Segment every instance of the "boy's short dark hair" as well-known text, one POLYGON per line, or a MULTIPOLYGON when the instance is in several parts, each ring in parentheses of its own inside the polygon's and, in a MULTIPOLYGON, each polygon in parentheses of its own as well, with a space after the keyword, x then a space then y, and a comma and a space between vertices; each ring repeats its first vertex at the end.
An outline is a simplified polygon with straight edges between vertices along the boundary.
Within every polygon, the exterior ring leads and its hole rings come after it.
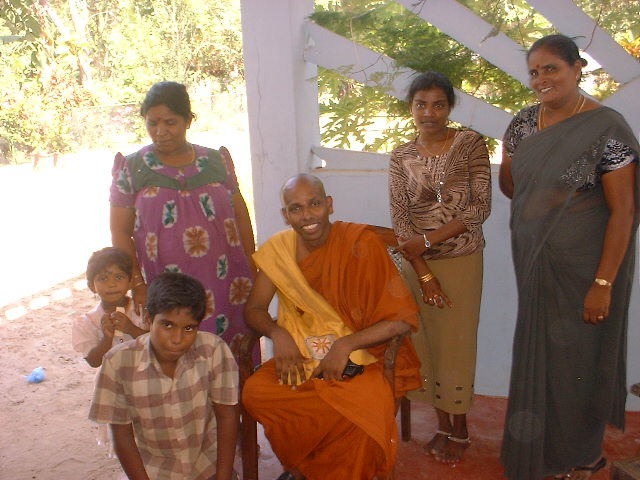
POLYGON ((146 307, 149 316, 153 319, 157 314, 171 311, 177 308, 182 308, 187 307, 191 309, 193 317, 198 323, 202 321, 205 315, 207 302, 205 290, 201 283, 193 277, 182 273, 170 272, 165 272, 154 279, 151 283, 147 292, 146 307))
POLYGON ((116 247, 107 247, 93 253, 90 258, 87 265, 86 274, 87 281, 89 284, 93 283, 96 276, 97 275, 111 265, 116 265, 131 278, 133 266, 131 256, 125 251, 116 247))

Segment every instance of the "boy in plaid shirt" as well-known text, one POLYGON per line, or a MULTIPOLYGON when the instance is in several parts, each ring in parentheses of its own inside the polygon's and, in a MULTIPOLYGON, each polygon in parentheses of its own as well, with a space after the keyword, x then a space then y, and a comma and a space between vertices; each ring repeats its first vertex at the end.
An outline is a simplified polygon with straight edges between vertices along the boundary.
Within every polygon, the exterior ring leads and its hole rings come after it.
POLYGON ((185 480, 230 480, 234 478, 233 463, 239 423, 238 402, 238 372, 236 363, 227 345, 216 335, 198 331, 199 324, 204 317, 207 303, 204 288, 195 278, 179 273, 164 273, 156 278, 149 286, 145 316, 150 325, 150 332, 114 348, 105 355, 88 418, 97 422, 110 424, 116 453, 129 479, 142 480, 180 479, 185 480))

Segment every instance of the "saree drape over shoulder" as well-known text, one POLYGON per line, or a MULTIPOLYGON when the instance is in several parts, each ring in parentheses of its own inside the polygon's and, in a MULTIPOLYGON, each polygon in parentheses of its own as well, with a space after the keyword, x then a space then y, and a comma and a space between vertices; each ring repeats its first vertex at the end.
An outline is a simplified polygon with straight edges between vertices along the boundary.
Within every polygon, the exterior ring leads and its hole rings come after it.
MULTIPOLYGON (((397 443, 397 431, 394 418, 394 397, 419 386, 419 360, 410 342, 406 338, 396 359, 396 392, 392 392, 383 375, 384 344, 369 349, 365 353, 372 358, 362 375, 340 382, 311 379, 294 389, 277 383, 273 360, 266 363, 248 380, 243 391, 243 401, 247 409, 263 426, 274 451, 286 469, 297 467, 309 480, 329 478, 351 480, 363 480, 386 475, 394 466, 397 443)), ((289 330, 296 321, 307 321, 312 318, 319 324, 330 318, 327 326, 337 333, 334 313, 348 331, 356 331, 366 328, 382 320, 407 322, 414 330, 417 326, 417 307, 377 235, 364 225, 334 222, 326 245, 314 251, 297 265, 296 260, 296 235, 294 231, 284 231, 268 240, 254 256, 258 266, 276 285, 281 305, 278 322, 289 330), (310 288, 322 298, 307 299, 304 294, 310 288), (280 314, 290 317, 281 321, 280 314)), ((302 355, 312 357, 299 342, 302 355)))
POLYGON ((626 331, 633 273, 638 204, 631 239, 613 286, 609 318, 595 326, 582 321, 584 298, 594 279, 602 251, 605 229, 609 216, 601 181, 591 189, 577 193, 600 160, 607 141, 618 140, 638 152, 638 143, 621 115, 605 106, 576 115, 523 139, 512 156, 512 174, 515 188, 511 208, 512 249, 518 288, 518 315, 513 348, 513 359, 509 399, 502 451, 506 477, 513 480, 538 480, 548 475, 569 471, 573 466, 588 464, 599 457, 605 424, 623 428, 626 393, 626 331))

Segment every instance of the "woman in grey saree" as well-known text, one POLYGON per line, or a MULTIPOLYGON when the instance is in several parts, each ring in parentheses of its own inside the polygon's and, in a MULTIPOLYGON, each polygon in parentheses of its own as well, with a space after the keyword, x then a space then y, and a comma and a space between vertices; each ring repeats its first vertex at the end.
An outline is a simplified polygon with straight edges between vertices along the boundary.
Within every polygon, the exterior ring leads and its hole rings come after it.
POLYGON ((574 81, 583 64, 572 41, 566 37, 553 36, 575 48, 575 61, 543 39, 529 51, 528 59, 532 88, 539 94, 541 104, 523 109, 513 120, 505 136, 505 159, 501 168, 501 189, 512 198, 511 213, 512 249, 518 289, 518 315, 514 342, 510 390, 502 451, 506 477, 515 480, 537 480, 550 475, 560 478, 586 478, 607 464, 601 453, 605 424, 623 428, 626 393, 626 330, 633 272, 638 205, 638 143, 621 115, 581 96, 574 81), (562 74, 574 82, 575 97, 563 81, 562 74), (554 74, 544 70, 554 61, 554 74), (564 112, 552 110, 557 105, 564 105, 564 112), (548 123, 543 125, 545 111, 548 123))

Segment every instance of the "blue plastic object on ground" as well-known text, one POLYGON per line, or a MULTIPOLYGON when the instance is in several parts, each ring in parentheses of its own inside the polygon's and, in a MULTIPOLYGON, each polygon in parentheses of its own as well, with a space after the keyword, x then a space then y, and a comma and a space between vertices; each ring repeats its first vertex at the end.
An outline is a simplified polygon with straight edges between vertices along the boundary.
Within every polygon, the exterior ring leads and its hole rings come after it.
POLYGON ((42 382, 45 378, 45 372, 43 367, 37 367, 35 368, 34 368, 30 375, 26 377, 27 381, 30 383, 38 383, 42 382))

